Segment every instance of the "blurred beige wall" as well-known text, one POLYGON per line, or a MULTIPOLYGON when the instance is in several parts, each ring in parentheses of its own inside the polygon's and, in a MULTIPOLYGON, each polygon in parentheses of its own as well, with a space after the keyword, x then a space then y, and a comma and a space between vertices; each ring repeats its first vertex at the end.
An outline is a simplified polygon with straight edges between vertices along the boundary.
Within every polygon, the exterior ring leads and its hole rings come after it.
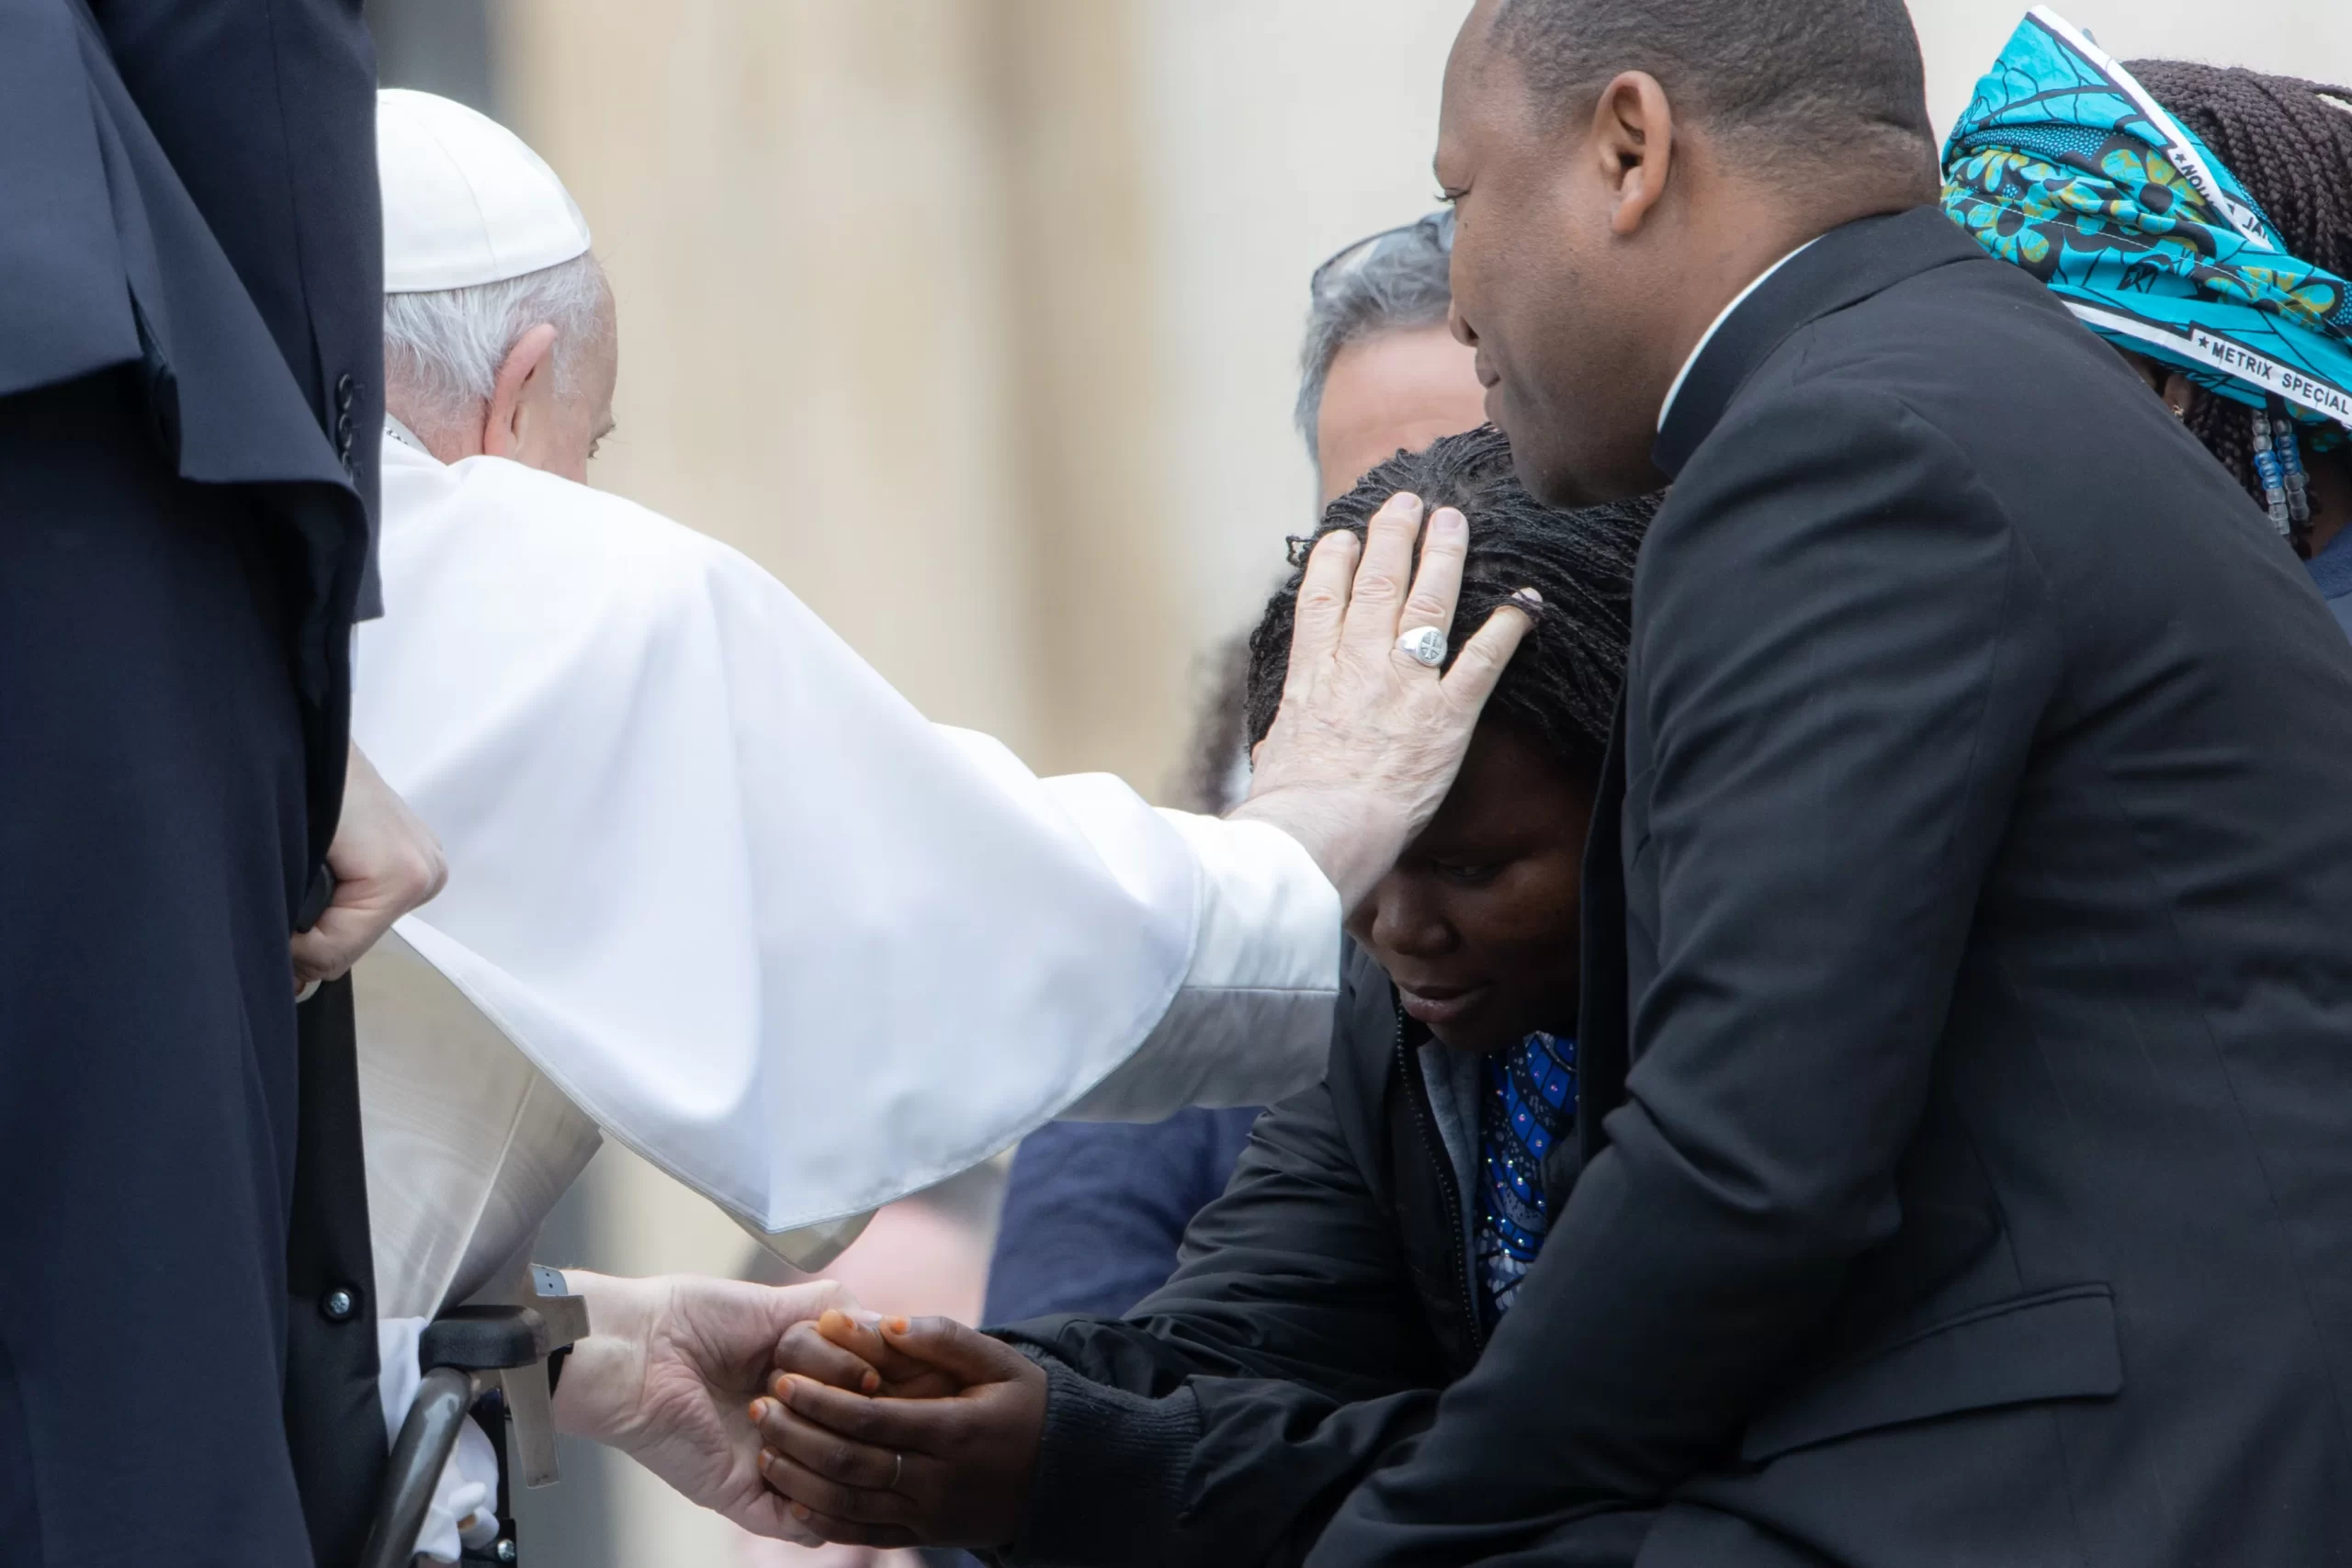
POLYGON ((1162 764, 1182 698, 1179 659, 1128 656, 1171 643, 1182 555, 1169 545, 1173 498, 1137 484, 1153 422, 1144 219, 1127 91, 1134 40, 1128 8, 1088 0, 679 0, 652 13, 636 0, 514 0, 500 12, 509 118, 561 171, 587 212, 620 300, 624 344, 618 432, 594 479, 741 547, 771 568, 932 716, 992 730, 1041 767, 1109 766, 1149 780, 1162 764))
POLYGON ((1014 313, 1007 285, 1007 174, 990 46, 995 7, 977 0, 514 0, 504 10, 505 101, 515 127, 562 173, 589 218, 619 300, 623 355, 617 431, 595 479, 746 549, 777 572, 921 705, 1030 747, 1039 737, 1035 655, 1011 386, 1014 313))

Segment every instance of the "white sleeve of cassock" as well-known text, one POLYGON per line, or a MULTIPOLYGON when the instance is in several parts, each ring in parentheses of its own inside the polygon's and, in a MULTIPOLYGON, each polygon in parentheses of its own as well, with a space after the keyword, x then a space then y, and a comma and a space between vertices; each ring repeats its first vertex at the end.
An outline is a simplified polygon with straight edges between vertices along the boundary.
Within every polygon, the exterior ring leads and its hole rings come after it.
POLYGON ((1035 777, 992 737, 943 726, 939 731, 992 775, 1010 799, 1040 796, 1114 869, 1140 856, 1133 845, 1149 840, 1189 866, 1189 910, 1167 907, 1185 897, 1177 880, 1121 877, 1131 896, 1190 928, 1189 952, 1172 996, 1142 1039, 1057 1113, 1069 1120, 1151 1122, 1190 1106, 1227 1107, 1270 1103, 1308 1087, 1320 1077, 1328 1055, 1340 960, 1341 917, 1336 890, 1301 844, 1272 826, 1151 807, 1125 783, 1108 773, 1035 777))
POLYGON ((1157 1121, 1187 1105, 1225 1106, 1270 1103, 1309 1086, 1320 1076, 1329 1052, 1340 957, 1340 912, 1336 890, 1300 844, 1271 825, 1170 812, 1160 814, 1183 835, 1200 867, 1194 947, 1185 979, 1167 1011, 1131 1057, 1063 1113, 1068 1120, 1157 1121))
POLYGON ((1192 1102, 1255 1103, 1312 1082, 1325 1059, 1340 942, 1337 897, 1300 847, 1275 829, 1160 812, 1105 774, 1040 779, 994 740, 930 723, 772 577, 733 551, 622 501, 506 463, 479 458, 450 468, 387 465, 383 576, 390 615, 363 631, 353 726, 363 750, 442 839, 451 874, 444 894, 401 923, 407 942, 603 1130, 763 1233, 829 1224, 955 1175, 1059 1114, 1149 1119, 1192 1102))

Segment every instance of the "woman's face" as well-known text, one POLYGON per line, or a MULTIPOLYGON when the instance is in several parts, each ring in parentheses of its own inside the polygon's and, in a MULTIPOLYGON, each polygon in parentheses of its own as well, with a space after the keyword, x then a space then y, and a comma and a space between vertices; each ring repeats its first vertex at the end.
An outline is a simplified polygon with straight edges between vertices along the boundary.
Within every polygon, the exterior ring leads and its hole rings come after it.
POLYGON ((1404 1009, 1448 1046, 1479 1052, 1500 1050, 1536 1030, 1572 1031, 1576 1024, 1581 862, 1592 804, 1592 783, 1511 728, 1490 721, 1477 728, 1453 787, 1431 822, 1349 921, 1348 929, 1396 984, 1404 1009))

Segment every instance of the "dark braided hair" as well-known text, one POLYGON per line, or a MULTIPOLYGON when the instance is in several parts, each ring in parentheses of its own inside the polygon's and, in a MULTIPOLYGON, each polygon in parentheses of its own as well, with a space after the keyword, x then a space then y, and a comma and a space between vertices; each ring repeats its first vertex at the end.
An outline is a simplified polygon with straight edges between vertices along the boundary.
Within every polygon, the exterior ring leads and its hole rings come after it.
MULTIPOLYGON (((2126 69, 2228 167, 2296 256, 2340 276, 2352 276, 2352 90, 2289 77, 2193 62, 2151 60, 2127 62, 2126 69)), ((2185 418, 2190 429, 2259 503, 2265 495, 2255 468, 2249 413, 2245 405, 2197 389, 2185 418)))
MULTIPOLYGON (((1449 639, 1456 650, 1517 591, 1532 586, 1544 599, 1543 612, 1506 669, 1484 713, 1513 727, 1580 772, 1597 770, 1606 744, 1627 654, 1633 575, 1640 542, 1658 502, 1655 496, 1574 510, 1554 509, 1533 500, 1515 478, 1508 440, 1490 427, 1438 440, 1423 453, 1401 453, 1375 468, 1328 507, 1315 537, 1343 528, 1363 535, 1373 514, 1397 491, 1420 496, 1430 512, 1452 505, 1466 516, 1470 532, 1464 579, 1449 639)), ((1293 638, 1295 598, 1303 573, 1295 571, 1271 600, 1250 640, 1246 708, 1251 745, 1266 736, 1279 706, 1293 638)))

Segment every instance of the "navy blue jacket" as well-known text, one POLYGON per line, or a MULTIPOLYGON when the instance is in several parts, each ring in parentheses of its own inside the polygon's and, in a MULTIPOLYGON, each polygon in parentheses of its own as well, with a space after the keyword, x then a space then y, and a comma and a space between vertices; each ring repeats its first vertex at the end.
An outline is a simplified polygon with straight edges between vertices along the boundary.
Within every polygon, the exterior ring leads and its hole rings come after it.
MULTIPOLYGON (((277 609, 305 767, 299 806, 313 887, 339 815, 346 750, 351 626, 374 602, 368 566, 381 416, 381 228, 375 150, 375 65, 360 0, 0 0, 0 400, 66 398, 82 383, 133 384, 121 418, 179 481, 165 525, 208 528, 227 505, 272 545, 288 536, 296 548, 254 552, 282 572, 277 609)), ((286 1233, 284 1388, 288 1445, 320 1561, 349 1562, 364 1534, 384 1444, 378 1404, 368 1243, 348 986, 326 988, 303 1012, 291 1213, 250 1215, 268 1238, 286 1233)), ((135 1553, 140 1537, 50 1453, 50 1550, 71 1555, 88 1539, 135 1553)), ((186 1303, 168 1279, 143 1296, 88 1303, 90 1357, 133 1355, 141 1340, 110 1326, 130 1317, 167 1343, 186 1303)), ((52 464, 15 458, 17 493, 78 481, 81 448, 52 464)), ((172 1194, 224 1235, 248 1222, 220 1190, 172 1194)), ((247 1033, 254 1093, 278 1089, 266 1020, 247 1033)), ((254 1521, 189 1518, 185 1531, 225 1554, 254 1521)), ((45 1168, 59 1215, 89 1212, 60 1166, 45 1168)), ((80 1139, 85 1094, 51 1119, 60 1143, 80 1139)), ((142 1238, 117 1228, 94 1238, 141 1266, 142 1238)), ((254 845, 201 843, 173 858, 212 852, 254 863, 254 845)), ((17 1561, 7 1499, 0 1485, 0 1560, 17 1561)), ((226 1128, 283 1154, 288 1128, 226 1128)), ((10 1408, 7 1348, 0 1345, 0 1421, 10 1408)), ((165 1204, 153 1221, 187 1234, 192 1222, 165 1204)), ((194 1056, 187 1038, 157 1042, 159 1055, 194 1056)), ((173 976, 124 976, 125 987, 175 984, 173 976)), ((39 738, 14 733, 1 744, 35 756, 39 738)), ((111 781, 117 789, 160 788, 144 775, 111 781)), ((285 964, 282 937, 258 963, 285 964)), ((128 1116, 119 1095, 97 1103, 128 1116)))
POLYGON ((984 1322, 1001 1323, 1069 1313, 1116 1318, 1165 1282, 1175 1268, 1179 1245, 1193 1216, 1225 1190, 1259 1112, 1256 1108, 1206 1111, 1195 1107, 1155 1124, 1052 1122, 1025 1138, 1014 1160, 989 1272, 984 1322))
POLYGON ((2337 623, 2352 635, 2352 528, 2341 532, 2308 563, 2309 572, 2337 623))
POLYGON ((350 626, 374 604, 369 544, 382 414, 381 223, 374 147, 374 57, 357 0, 0 0, 0 396, 55 385, 119 366, 137 366, 156 441, 180 478, 206 486, 236 486, 306 543, 288 649, 305 724, 313 857, 322 860, 338 815, 347 731, 350 626))

